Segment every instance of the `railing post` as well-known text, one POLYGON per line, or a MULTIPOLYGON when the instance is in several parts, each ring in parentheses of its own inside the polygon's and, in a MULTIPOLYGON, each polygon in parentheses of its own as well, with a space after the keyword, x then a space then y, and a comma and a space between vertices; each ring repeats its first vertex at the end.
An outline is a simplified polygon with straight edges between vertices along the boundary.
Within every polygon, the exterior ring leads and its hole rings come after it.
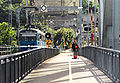
POLYGON ((118 61, 119 59, 118 66, 118 77, 117 82, 120 83, 120 52, 118 55, 118 61))
POLYGON ((2 60, 4 61, 4 66, 5 78, 4 76, 5 83, 7 83, 6 80, 7 82, 6 75, 6 59, 2 60))
POLYGON ((2 78, 3 80, 2 75, 2 68, 1 59, 0 61, 0 83, 2 83, 2 78))
POLYGON ((9 60, 10 68, 9 72, 10 72, 9 78, 10 76, 10 83, 11 83, 12 80, 11 75, 12 75, 11 72, 12 74, 11 69, 12 66, 11 65, 12 60, 10 56, 9 60))
POLYGON ((14 83, 16 83, 16 57, 15 56, 13 57, 14 61, 14 83))
POLYGON ((22 71, 21 67, 21 63, 22 55, 18 56, 19 58, 19 81, 20 81, 22 77, 21 76, 21 71, 22 71))
POLYGON ((21 57, 21 79, 23 79, 24 75, 24 55, 26 54, 22 54, 21 57))
POLYGON ((31 53, 29 54, 29 58, 30 62, 29 60, 29 66, 30 70, 29 70, 31 73, 31 67, 32 69, 31 65, 32 61, 31 63, 31 53))
POLYGON ((109 76, 112 77, 112 62, 113 64, 112 59, 112 52, 110 52, 109 55, 109 76))
POLYGON ((114 52, 113 55, 113 77, 112 77, 114 81, 115 79, 115 71, 116 73, 115 69, 116 65, 115 67, 115 56, 116 56, 114 52))
POLYGON ((115 64, 116 68, 116 75, 115 73, 116 77, 116 82, 119 83, 120 81, 120 76, 119 78, 120 70, 120 62, 119 57, 119 53, 116 53, 116 66, 115 64))
POLYGON ((26 53, 24 56, 24 76, 26 76, 26 53))

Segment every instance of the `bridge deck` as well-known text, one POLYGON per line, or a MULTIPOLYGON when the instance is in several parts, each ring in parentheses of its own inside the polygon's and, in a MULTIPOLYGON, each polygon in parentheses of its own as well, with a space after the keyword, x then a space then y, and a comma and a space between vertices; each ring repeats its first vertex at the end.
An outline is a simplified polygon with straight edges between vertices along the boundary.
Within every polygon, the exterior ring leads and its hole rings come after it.
POLYGON ((46 61, 42 64, 41 64, 35 69, 19 83, 113 83, 106 75, 97 68, 96 68, 92 62, 85 58, 81 56, 80 55, 79 59, 72 59, 72 56, 70 56, 74 53, 70 52, 66 52, 62 53, 46 61))

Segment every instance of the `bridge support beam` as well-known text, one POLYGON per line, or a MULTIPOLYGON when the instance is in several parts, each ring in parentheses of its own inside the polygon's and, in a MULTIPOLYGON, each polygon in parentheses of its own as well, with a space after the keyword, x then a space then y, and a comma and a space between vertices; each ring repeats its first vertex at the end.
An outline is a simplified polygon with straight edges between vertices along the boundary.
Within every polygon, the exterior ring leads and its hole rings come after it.
POLYGON ((114 47, 113 46, 112 43, 113 39, 112 34, 113 34, 112 29, 112 0, 106 0, 104 4, 104 11, 103 15, 104 13, 103 20, 104 18, 103 23, 103 38, 102 42, 104 43, 102 43, 103 47, 110 48, 114 47))
POLYGON ((113 33, 113 48, 119 50, 120 50, 120 0, 112 0, 113 5, 113 9, 111 10, 113 10, 112 15, 112 19, 113 25, 112 29, 113 33))
POLYGON ((103 32, 103 47, 112 48, 113 49, 120 50, 120 32, 119 34, 120 30, 120 22, 119 24, 120 20, 120 13, 119 15, 120 11, 119 8, 120 10, 120 3, 119 5, 120 1, 120 0, 105 0, 104 9, 104 18, 103 22, 104 20, 103 25, 104 25, 103 32))

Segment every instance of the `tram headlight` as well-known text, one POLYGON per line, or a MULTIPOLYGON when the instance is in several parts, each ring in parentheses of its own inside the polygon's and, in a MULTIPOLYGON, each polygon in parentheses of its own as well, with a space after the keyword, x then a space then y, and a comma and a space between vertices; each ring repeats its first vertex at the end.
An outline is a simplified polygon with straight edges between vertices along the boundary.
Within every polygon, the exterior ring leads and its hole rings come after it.
POLYGON ((30 47, 30 45, 26 46, 29 47, 30 47))

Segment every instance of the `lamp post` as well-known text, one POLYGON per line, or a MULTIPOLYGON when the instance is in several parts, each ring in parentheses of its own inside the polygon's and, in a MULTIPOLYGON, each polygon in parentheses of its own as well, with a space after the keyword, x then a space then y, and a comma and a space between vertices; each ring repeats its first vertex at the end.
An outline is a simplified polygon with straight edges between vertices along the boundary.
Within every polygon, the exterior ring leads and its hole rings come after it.
POLYGON ((88 31, 87 38, 88 36, 87 44, 89 47, 89 0, 88 1, 88 31))

